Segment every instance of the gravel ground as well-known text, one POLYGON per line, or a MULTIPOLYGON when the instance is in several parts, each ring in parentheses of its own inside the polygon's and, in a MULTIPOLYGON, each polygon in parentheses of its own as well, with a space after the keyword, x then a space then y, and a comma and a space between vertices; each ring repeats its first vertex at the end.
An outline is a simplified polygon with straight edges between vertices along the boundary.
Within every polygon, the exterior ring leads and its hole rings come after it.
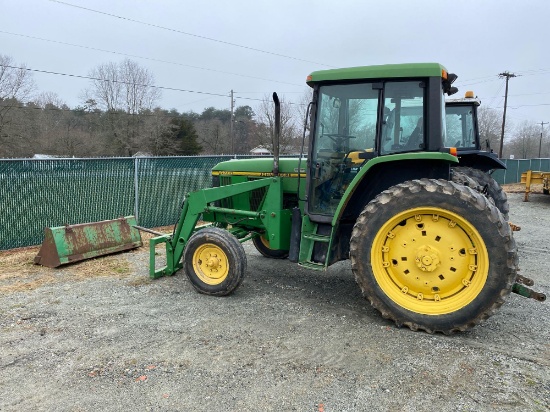
MULTIPOLYGON (((245 246, 248 257, 247 277, 235 294, 222 299, 197 294, 182 274, 153 281, 148 280, 148 252, 145 248, 105 259, 116 259, 131 270, 119 275, 72 277, 79 264, 58 271, 35 267, 34 279, 49 278, 27 290, 10 289, 7 279, 0 300, 0 411, 125 411, 136 410, 169 411, 542 411, 550 410, 550 305, 512 294, 497 314, 473 330, 452 336, 434 335, 397 328, 383 318, 362 298, 352 275, 349 262, 341 262, 324 273, 303 269, 287 261, 274 261, 261 257, 249 242, 245 246)), ((547 272, 550 247, 550 196, 531 194, 530 203, 522 203, 523 194, 510 194, 510 220, 523 228, 514 234, 519 248, 521 273, 536 280, 536 289, 550 295, 550 277, 547 272)))

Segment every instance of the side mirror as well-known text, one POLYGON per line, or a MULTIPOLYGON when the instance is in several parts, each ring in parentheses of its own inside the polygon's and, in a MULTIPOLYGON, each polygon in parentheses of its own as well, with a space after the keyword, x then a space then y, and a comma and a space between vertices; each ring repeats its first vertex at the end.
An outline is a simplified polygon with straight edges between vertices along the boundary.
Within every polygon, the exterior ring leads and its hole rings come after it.
POLYGON ((443 80, 443 89, 445 93, 450 96, 458 92, 458 88, 450 86, 452 85, 452 84, 458 77, 457 75, 453 73, 449 73, 446 80, 443 80))
POLYGON ((450 96, 458 92, 459 91, 458 88, 453 86, 448 89, 447 94, 450 96))
POLYGON ((454 82, 458 77, 457 75, 453 73, 449 73, 447 77, 447 81, 449 84, 453 84, 454 82))

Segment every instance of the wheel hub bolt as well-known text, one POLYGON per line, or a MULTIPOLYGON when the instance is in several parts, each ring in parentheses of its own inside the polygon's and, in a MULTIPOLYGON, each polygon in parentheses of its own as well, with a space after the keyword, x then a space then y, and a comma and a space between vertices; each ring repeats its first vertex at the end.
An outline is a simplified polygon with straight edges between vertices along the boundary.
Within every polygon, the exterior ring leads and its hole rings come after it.
POLYGON ((439 265, 440 261, 439 256, 439 252, 435 249, 428 245, 424 245, 417 249, 415 260, 417 266, 423 271, 431 272, 435 270, 439 265))
POLYGON ((217 269, 219 266, 219 260, 217 257, 217 255, 210 255, 210 256, 206 263, 206 266, 212 269, 217 269))

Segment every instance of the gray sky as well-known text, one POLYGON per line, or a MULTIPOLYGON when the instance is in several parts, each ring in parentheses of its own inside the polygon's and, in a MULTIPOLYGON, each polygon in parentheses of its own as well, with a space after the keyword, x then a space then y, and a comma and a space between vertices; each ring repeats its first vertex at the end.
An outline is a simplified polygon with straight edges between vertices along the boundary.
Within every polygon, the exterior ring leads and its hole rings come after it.
MULTIPOLYGON (((270 1, 254 0, 213 1, 66 0, 70 4, 118 16, 123 19, 48 0, 0 0, 0 52, 33 69, 85 76, 96 66, 109 62, 119 62, 127 56, 150 70, 155 76, 157 86, 224 95, 220 96, 163 90, 160 106, 184 111, 193 110, 200 113, 207 106, 228 110, 230 105, 229 90, 234 89, 237 106, 246 105, 256 108, 261 98, 275 91, 292 101, 298 101, 306 89, 305 78, 311 71, 328 68, 411 62, 439 62, 458 75, 459 94, 471 89, 481 98, 483 106, 502 109, 504 100, 504 80, 498 78, 499 73, 509 71, 521 76, 510 80, 508 107, 508 119, 516 125, 524 121, 535 124, 550 121, 550 2, 546 0, 453 0, 402 0, 380 1, 322 0, 310 1, 288 0, 270 1)), ((51 74, 33 73, 40 92, 53 91, 72 108, 81 103, 82 90, 90 86, 88 80, 51 74)))

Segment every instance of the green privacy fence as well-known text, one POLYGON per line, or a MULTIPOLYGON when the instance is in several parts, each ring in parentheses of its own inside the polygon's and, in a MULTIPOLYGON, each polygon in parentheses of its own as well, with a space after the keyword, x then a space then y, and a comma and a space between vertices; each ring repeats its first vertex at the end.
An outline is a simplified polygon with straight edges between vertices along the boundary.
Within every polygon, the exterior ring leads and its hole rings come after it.
POLYGON ((216 163, 232 158, 228 156, 202 157, 119 158, 77 159, 18 159, 0 160, 0 250, 39 244, 43 241, 44 227, 90 222, 115 218, 136 213, 140 225, 151 227, 174 224, 179 216, 179 212, 185 193, 211 185, 211 169, 216 163))
MULTIPOLYGON (((16 159, 0 160, 0 250, 39 244, 43 241, 44 228, 48 227, 105 220, 133 214, 137 215, 139 224, 146 227, 172 225, 177 221, 184 196, 187 192, 211 186, 211 168, 219 162, 230 159, 230 156, 198 156, 190 157, 64 159, 16 159)), ((492 175, 500 184, 520 182, 522 172, 529 170, 550 171, 550 159, 532 159, 528 160, 505 160, 508 170, 498 170, 492 175)), ((237 156, 241 158, 251 156, 237 156)))
POLYGON ((505 159, 503 160, 507 167, 507 170, 497 170, 492 175, 499 184, 516 183, 521 182, 521 174, 527 170, 540 171, 550 171, 550 159, 546 158, 547 159, 505 159))

